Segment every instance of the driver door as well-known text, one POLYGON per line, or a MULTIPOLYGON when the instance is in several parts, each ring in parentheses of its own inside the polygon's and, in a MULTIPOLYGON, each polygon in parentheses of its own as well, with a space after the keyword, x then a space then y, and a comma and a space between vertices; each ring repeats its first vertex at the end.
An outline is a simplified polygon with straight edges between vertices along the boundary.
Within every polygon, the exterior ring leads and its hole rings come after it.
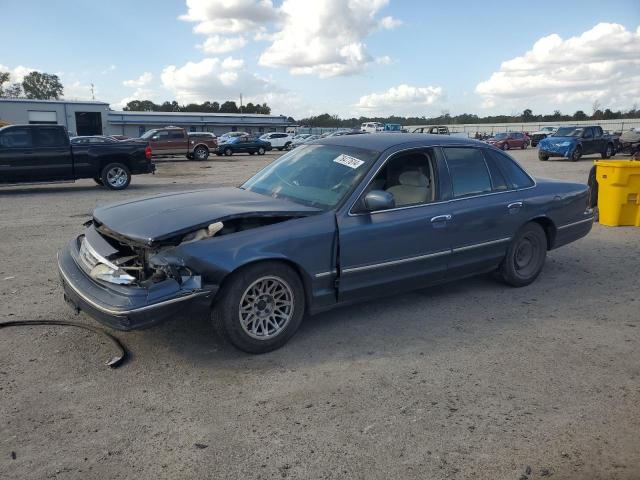
POLYGON ((448 258, 451 252, 449 235, 450 203, 436 203, 439 198, 439 189, 435 155, 432 149, 419 149, 400 153, 391 157, 371 181, 362 196, 372 190, 384 190, 393 194, 396 201, 395 208, 373 212, 367 211, 360 198, 351 209, 338 217, 339 243, 339 301, 348 301, 382 295, 395 291, 411 290, 443 279, 446 274, 448 258))

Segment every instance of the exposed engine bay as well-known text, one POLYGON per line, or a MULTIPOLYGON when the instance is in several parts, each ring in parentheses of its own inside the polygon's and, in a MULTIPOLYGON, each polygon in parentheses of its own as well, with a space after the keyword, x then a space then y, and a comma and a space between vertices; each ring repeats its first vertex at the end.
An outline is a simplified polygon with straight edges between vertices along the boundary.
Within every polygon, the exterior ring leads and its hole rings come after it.
POLYGON ((184 289, 200 289, 202 284, 202 278, 182 261, 167 261, 168 257, 175 260, 175 256, 170 254, 173 249, 180 246, 209 239, 216 236, 222 236, 286 221, 300 216, 278 216, 261 215, 229 218, 198 227, 193 230, 149 245, 126 238, 94 220, 86 222, 87 230, 84 236, 79 237, 81 266, 93 279, 121 285, 132 285, 147 287, 172 278, 184 289))

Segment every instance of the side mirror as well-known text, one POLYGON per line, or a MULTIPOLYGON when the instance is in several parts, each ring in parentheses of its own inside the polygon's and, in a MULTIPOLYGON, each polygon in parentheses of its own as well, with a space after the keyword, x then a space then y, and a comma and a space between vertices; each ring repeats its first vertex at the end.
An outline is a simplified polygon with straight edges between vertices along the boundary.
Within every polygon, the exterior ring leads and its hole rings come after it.
POLYGON ((159 136, 157 135, 155 135, 151 137, 151 140, 159 140, 159 136))
POLYGON ((367 193, 363 200, 363 203, 366 210, 370 212, 395 208, 395 200, 392 194, 388 192, 381 190, 372 190, 367 193))

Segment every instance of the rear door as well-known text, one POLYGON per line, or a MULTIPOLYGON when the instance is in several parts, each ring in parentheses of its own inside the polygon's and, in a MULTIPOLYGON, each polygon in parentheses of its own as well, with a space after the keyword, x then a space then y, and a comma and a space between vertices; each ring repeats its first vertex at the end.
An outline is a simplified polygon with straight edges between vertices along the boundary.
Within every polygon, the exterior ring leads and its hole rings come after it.
POLYGON ((511 239, 519 227, 524 222, 526 206, 520 192, 512 187, 506 176, 491 156, 494 150, 472 147, 443 147, 451 180, 452 191, 450 231, 452 252, 449 264, 449 276, 454 277, 468 275, 496 268, 505 254, 511 239))
POLYGON ((581 143, 582 143, 582 153, 583 155, 595 153, 597 150, 596 142, 594 138, 594 132, 592 127, 586 127, 583 131, 581 143))
POLYGON ((593 153, 604 153, 607 141, 604 136, 603 129, 599 126, 595 126, 597 127, 593 127, 594 140, 593 141, 593 153))
POLYGON ((33 175, 39 177, 41 181, 56 180, 69 180, 73 179, 73 160, 68 136, 62 128, 56 127, 46 127, 40 126, 33 129, 34 152, 33 165, 33 175))

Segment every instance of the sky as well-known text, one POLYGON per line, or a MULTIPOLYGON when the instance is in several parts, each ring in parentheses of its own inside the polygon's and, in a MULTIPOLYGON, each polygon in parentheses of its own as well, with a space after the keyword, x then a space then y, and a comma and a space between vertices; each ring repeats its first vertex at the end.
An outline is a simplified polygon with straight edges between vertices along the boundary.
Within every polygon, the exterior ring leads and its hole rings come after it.
POLYGON ((625 109, 640 105, 640 0, 503 2, 402 0, 64 0, 0 0, 0 71, 10 71, 15 82, 32 70, 58 74, 63 83, 65 99, 90 99, 92 82, 95 97, 119 109, 132 99, 176 100, 180 103, 235 100, 269 103, 273 113, 301 118, 326 112, 344 117, 401 115, 436 116, 442 113, 515 114, 529 107, 535 113, 591 111, 596 100, 602 108, 625 109))

